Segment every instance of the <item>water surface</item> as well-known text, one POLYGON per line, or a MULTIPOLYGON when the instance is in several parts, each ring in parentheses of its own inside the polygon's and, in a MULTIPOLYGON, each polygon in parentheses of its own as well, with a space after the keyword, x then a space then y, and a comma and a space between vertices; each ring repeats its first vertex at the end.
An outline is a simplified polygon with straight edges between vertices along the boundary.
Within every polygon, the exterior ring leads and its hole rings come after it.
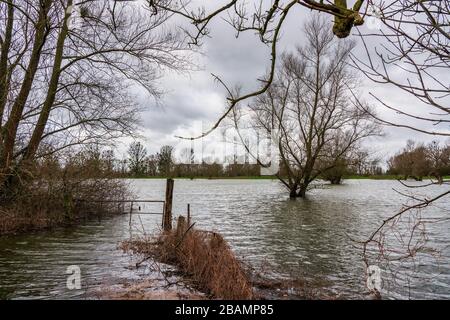
MULTIPOLYGON (((365 239, 385 217, 399 209, 406 199, 392 189, 405 190, 395 181, 359 180, 347 180, 342 186, 326 186, 312 191, 307 199, 289 200, 283 187, 276 180, 177 180, 175 184, 174 201, 174 215, 186 213, 186 205, 190 202, 192 215, 197 227, 220 232, 230 243, 237 254, 246 261, 259 268, 263 266, 268 275, 279 278, 305 278, 324 289, 345 298, 364 298, 367 291, 365 287, 365 273, 360 250, 352 239, 365 239)), ((132 278, 136 275, 128 269, 130 258, 117 249, 117 243, 129 237, 144 233, 152 234, 160 228, 161 220, 159 216, 133 216, 131 230, 128 214, 100 221, 90 221, 83 225, 68 229, 61 229, 37 234, 0 238, 0 298, 81 298, 84 291, 70 291, 66 289, 66 268, 70 265, 79 265, 82 270, 84 283, 93 288, 112 280, 132 278)), ((394 283, 388 271, 381 264, 384 280, 382 292, 384 298, 407 298, 450 299, 450 220, 427 225, 428 247, 440 250, 439 259, 419 255, 413 265, 395 266, 396 272, 414 268, 414 272, 399 272, 394 283)), ((130 180, 131 186, 139 199, 162 199, 164 194, 165 180, 130 180)), ((450 209, 450 199, 443 199, 437 205, 422 212, 427 219, 448 218, 450 209)), ((141 211, 161 211, 160 205, 141 204, 141 211)), ((435 195, 445 190, 445 186, 435 186, 426 190, 427 195, 435 195)))

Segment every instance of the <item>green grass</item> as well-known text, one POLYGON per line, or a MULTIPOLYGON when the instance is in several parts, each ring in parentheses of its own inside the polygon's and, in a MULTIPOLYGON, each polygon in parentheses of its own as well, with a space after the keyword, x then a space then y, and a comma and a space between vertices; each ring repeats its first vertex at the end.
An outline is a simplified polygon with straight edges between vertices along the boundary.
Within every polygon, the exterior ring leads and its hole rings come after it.
MULTIPOLYGON (((380 180, 395 180, 402 179, 405 177, 402 175, 373 175, 367 176, 355 175, 351 175, 349 176, 345 176, 344 179, 361 179, 380 180)), ((423 176, 423 180, 429 180, 431 179, 436 180, 436 178, 434 177, 429 177, 425 176, 424 178, 423 176)), ((450 176, 444 176, 443 179, 446 180, 450 179, 450 176)))
POLYGON ((361 179, 378 180, 397 180, 401 178, 402 178, 402 176, 394 175, 371 175, 367 176, 359 175, 348 175, 350 176, 345 176, 344 179, 361 179))
MULTIPOLYGON (((172 177, 170 178, 176 179, 189 180, 187 179, 206 180, 219 180, 217 179, 224 180, 242 179, 249 180, 270 180, 277 179, 277 177, 273 176, 238 176, 228 177, 224 176, 216 177, 206 177, 200 176, 198 177, 172 177)), ((170 177, 160 176, 149 176, 147 177, 127 177, 125 178, 134 179, 166 179, 170 177)))
MULTIPOLYGON (((245 180, 273 180, 278 178, 274 176, 238 176, 228 177, 224 176, 214 177, 206 177, 200 176, 198 177, 172 177, 173 179, 184 180, 194 179, 197 180, 236 180, 240 179, 245 180)), ((394 180, 403 179, 403 176, 399 175, 371 175, 367 176, 359 175, 349 175, 342 178, 345 180, 351 180, 349 179, 358 180, 394 180)), ((141 177, 124 177, 131 179, 166 179, 169 177, 161 176, 145 176, 141 177)), ((428 180, 432 177, 423 177, 423 180, 428 180)), ((450 179, 450 176, 445 176, 444 180, 450 179)), ((434 180, 436 178, 432 178, 434 180)))

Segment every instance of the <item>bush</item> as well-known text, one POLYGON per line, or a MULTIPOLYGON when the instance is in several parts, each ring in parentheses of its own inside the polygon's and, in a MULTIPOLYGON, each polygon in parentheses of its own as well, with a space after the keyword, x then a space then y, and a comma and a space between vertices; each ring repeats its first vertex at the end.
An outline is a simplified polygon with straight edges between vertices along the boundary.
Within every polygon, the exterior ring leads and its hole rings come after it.
POLYGON ((97 201, 98 200, 106 201, 123 199, 127 193, 127 187, 124 182, 110 177, 102 172, 94 161, 81 152, 69 158, 64 165, 51 158, 47 158, 28 166, 27 170, 15 178, 14 184, 9 187, 8 196, 2 199, 0 210, 0 234, 15 233, 42 229, 59 225, 67 225, 89 217, 117 213, 118 209, 117 204, 97 201))

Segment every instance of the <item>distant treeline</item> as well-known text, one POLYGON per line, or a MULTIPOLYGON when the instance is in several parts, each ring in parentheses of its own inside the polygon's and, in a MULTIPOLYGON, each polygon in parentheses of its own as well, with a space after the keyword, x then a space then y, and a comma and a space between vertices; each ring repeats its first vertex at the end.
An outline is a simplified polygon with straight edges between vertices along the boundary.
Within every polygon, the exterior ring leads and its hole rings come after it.
POLYGON ((109 163, 109 167, 113 169, 118 176, 125 177, 177 177, 228 177, 251 176, 260 176, 260 166, 256 164, 245 163, 241 164, 236 163, 227 165, 216 163, 207 159, 201 163, 192 163, 190 152, 186 152, 181 156, 185 159, 176 159, 174 152, 174 147, 165 145, 155 154, 148 154, 146 148, 139 142, 133 142, 128 149, 127 158, 120 160, 114 159, 113 155, 109 153, 105 160, 109 163))
MULTIPOLYGON (((160 151, 154 154, 148 154, 147 149, 139 142, 134 142, 129 145, 127 155, 121 159, 116 158, 113 150, 102 150, 98 147, 89 147, 79 153, 77 157, 84 158, 83 162, 91 168, 94 167, 100 172, 109 176, 127 178, 168 177, 184 177, 188 178, 201 177, 256 177, 261 176, 261 166, 255 163, 233 163, 223 164, 214 162, 207 159, 201 163, 191 163, 191 154, 185 154, 181 153, 181 159, 176 158, 173 146, 165 146, 161 147, 160 151)), ((336 180, 336 176, 339 180, 346 175, 379 175, 383 174, 383 169, 379 166, 380 160, 371 158, 369 152, 365 151, 359 151, 353 160, 342 161, 332 169, 329 170, 321 177, 330 181, 336 180)), ((286 169, 281 163, 279 175, 283 175, 286 169)))
MULTIPOLYGON (((173 146, 163 146, 156 154, 149 154, 141 142, 134 142, 129 145, 127 155, 121 159, 117 158, 113 150, 103 150, 99 147, 88 147, 78 153, 74 158, 84 166, 90 168, 90 172, 97 172, 102 176, 122 178, 171 177, 184 177, 188 178, 201 177, 256 177, 261 176, 261 166, 254 163, 233 163, 229 164, 213 163, 207 159, 202 163, 189 163, 191 154, 181 155, 182 159, 176 159, 173 146)), ((450 175, 450 142, 442 144, 435 141, 426 145, 408 141, 405 147, 387 161, 387 171, 383 170, 380 159, 375 158, 367 151, 362 150, 357 152, 352 159, 344 159, 323 174, 321 178, 338 184, 342 178, 348 176, 375 176, 388 175, 403 179, 412 178, 420 180, 426 177, 434 177, 438 179, 450 175)), ((51 162, 54 170, 58 167, 56 159, 46 159, 51 162)), ((286 169, 281 163, 279 173, 282 177, 286 169)))
POLYGON ((433 177, 440 181, 441 181, 444 176, 450 175, 450 141, 448 141, 444 144, 434 141, 426 145, 424 144, 418 144, 411 140, 409 140, 404 148, 399 152, 388 160, 388 174, 399 175, 403 176, 404 179, 411 178, 421 181, 425 176, 433 177))

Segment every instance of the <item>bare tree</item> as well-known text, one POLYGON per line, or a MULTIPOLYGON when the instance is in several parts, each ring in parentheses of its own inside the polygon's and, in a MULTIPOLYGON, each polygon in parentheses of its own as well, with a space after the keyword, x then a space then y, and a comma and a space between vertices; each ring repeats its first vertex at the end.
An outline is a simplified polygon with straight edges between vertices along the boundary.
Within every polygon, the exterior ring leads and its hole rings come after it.
POLYGON ((443 184, 444 176, 450 175, 450 138, 445 145, 441 146, 438 141, 433 141, 427 145, 427 158, 430 164, 430 170, 428 174, 435 177, 439 181, 437 182, 443 184))
POLYGON ((169 176, 172 172, 174 162, 173 153, 174 148, 171 146, 166 145, 161 147, 160 151, 156 156, 158 163, 158 165, 159 173, 164 176, 169 176))
POLYGON ((62 1, 50 0, 0 0, 0 189, 3 196, 21 170, 42 155, 41 150, 56 152, 69 147, 94 142, 110 143, 115 138, 135 133, 138 108, 131 94, 133 89, 144 88, 149 96, 158 97, 160 93, 156 81, 167 69, 183 69, 186 65, 186 48, 178 34, 163 26, 171 16, 166 12, 150 15, 142 11, 142 3, 131 1, 102 1, 96 0, 82 1, 66 0, 62 1), (52 148, 42 148, 51 144, 52 148))
POLYGON ((345 152, 341 153, 346 147, 347 142, 340 132, 337 132, 324 147, 323 153, 328 156, 318 160, 316 165, 320 168, 328 168, 319 175, 323 180, 328 181, 332 184, 337 185, 341 184, 343 177, 347 172, 350 165, 356 160, 354 154, 360 150, 360 144, 355 142, 352 148, 348 148, 345 152))
POLYGON ((150 175, 151 176, 157 176, 158 172, 158 160, 156 156, 157 155, 152 154, 147 157, 145 162, 146 164, 146 174, 150 175))
POLYGON ((146 170, 146 163, 147 151, 145 147, 139 142, 134 142, 129 146, 128 153, 128 157, 129 155, 128 161, 130 172, 135 176, 139 176, 143 174, 146 170))
POLYGON ((410 177, 418 181, 422 181, 423 177, 430 176, 436 178, 438 183, 442 184, 445 176, 450 174, 450 156, 449 152, 450 148, 448 145, 441 146, 438 141, 433 141, 427 145, 421 144, 417 144, 413 141, 409 140, 404 148, 398 153, 388 160, 389 172, 393 174, 398 174, 403 176, 405 180, 410 177))
MULTIPOLYGON (((325 20, 317 16, 304 24, 305 44, 297 49, 296 53, 287 53, 283 55, 280 67, 270 88, 256 99, 250 106, 254 129, 262 130, 263 135, 271 134, 274 138, 280 155, 282 170, 277 176, 288 189, 291 197, 304 197, 311 183, 327 171, 337 167, 355 150, 362 139, 380 133, 378 127, 372 123, 368 113, 360 111, 354 104, 351 93, 356 87, 356 78, 347 65, 348 58, 354 44, 350 41, 333 42, 333 35, 328 28, 325 20)), ((235 126, 239 129, 239 120, 235 126)))
POLYGON ((108 174, 111 175, 115 172, 117 160, 115 157, 114 151, 111 149, 107 149, 109 150, 104 150, 101 155, 102 165, 102 170, 108 174))

